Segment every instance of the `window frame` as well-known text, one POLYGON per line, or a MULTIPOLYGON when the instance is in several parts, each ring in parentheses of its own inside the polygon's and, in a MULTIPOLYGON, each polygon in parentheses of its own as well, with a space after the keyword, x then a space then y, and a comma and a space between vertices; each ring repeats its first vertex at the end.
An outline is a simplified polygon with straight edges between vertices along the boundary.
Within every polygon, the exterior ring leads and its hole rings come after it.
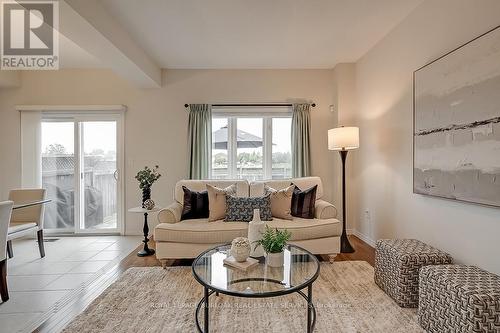
MULTIPOLYGON (((262 118, 262 134, 263 144, 262 149, 263 163, 262 167, 264 180, 268 180, 272 179, 272 145, 273 123, 273 118, 292 118, 292 107, 246 107, 242 108, 226 107, 221 107, 216 109, 212 109, 212 120, 218 118, 227 118, 228 134, 228 145, 227 149, 228 159, 228 179, 237 179, 237 145, 235 144, 237 139, 237 118, 262 118)), ((213 144, 212 142, 210 153, 209 174, 211 178, 213 177, 212 170, 212 156, 213 144)))

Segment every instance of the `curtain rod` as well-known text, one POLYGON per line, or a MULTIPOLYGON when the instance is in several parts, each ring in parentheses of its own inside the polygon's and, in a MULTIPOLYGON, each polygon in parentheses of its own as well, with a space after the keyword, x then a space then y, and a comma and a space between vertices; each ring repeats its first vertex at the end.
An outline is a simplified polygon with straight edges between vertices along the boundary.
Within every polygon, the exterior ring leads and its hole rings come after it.
MULTIPOLYGON (((252 103, 248 104, 212 104, 213 107, 290 107, 294 105, 290 103, 273 103, 275 104, 267 103, 252 103)), ((314 107, 317 105, 313 102, 310 106, 314 107)), ((185 108, 189 107, 189 104, 184 104, 185 108)))

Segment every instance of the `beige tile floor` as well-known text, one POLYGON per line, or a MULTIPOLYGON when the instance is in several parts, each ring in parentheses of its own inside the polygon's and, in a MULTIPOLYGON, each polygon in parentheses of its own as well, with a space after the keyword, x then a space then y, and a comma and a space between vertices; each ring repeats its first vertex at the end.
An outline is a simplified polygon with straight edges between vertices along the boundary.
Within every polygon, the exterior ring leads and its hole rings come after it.
POLYGON ((0 333, 30 332, 37 327, 59 306, 71 299, 76 290, 88 284, 107 272, 117 264, 140 244, 141 236, 93 236, 91 237, 46 237, 50 238, 58 238, 57 242, 45 242, 46 258, 40 259, 36 241, 32 239, 21 239, 13 242, 14 252, 14 257, 8 261, 8 283, 10 295, 10 301, 0 304, 0 333))

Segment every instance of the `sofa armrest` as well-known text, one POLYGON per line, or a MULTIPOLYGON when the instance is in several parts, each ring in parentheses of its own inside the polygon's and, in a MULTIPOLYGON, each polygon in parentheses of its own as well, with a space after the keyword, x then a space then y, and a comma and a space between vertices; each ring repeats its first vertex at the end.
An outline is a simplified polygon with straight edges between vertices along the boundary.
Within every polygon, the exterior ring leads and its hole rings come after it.
POLYGON ((176 223, 180 221, 181 219, 183 206, 180 203, 176 202, 172 204, 161 210, 158 214, 158 219, 159 223, 176 223))
POLYGON ((322 200, 317 200, 315 203, 315 218, 320 219, 326 219, 335 218, 337 215, 337 208, 332 204, 326 201, 322 200))

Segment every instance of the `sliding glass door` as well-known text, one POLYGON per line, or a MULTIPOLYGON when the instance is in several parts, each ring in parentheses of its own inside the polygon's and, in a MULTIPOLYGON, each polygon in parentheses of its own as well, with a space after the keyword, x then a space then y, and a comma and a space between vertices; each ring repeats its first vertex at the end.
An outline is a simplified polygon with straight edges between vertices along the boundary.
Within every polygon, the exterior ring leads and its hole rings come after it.
POLYGON ((45 215, 44 228, 64 232, 74 232, 75 228, 75 191, 76 187, 75 176, 75 166, 77 163, 75 156, 75 127, 74 122, 70 119, 59 118, 42 121, 41 132, 42 182, 42 187, 46 189, 48 198, 52 200, 51 204, 45 206, 45 215))
POLYGON ((79 229, 85 231, 101 231, 117 230, 118 175, 117 154, 117 121, 82 121, 80 124, 80 132, 81 180, 80 184, 81 214, 79 229))
POLYGON ((122 209, 121 160, 121 140, 122 124, 120 115, 59 115, 53 116, 47 115, 42 122, 42 183, 53 203, 47 206, 45 221, 45 228, 56 232, 73 233, 112 233, 121 232, 122 209))

